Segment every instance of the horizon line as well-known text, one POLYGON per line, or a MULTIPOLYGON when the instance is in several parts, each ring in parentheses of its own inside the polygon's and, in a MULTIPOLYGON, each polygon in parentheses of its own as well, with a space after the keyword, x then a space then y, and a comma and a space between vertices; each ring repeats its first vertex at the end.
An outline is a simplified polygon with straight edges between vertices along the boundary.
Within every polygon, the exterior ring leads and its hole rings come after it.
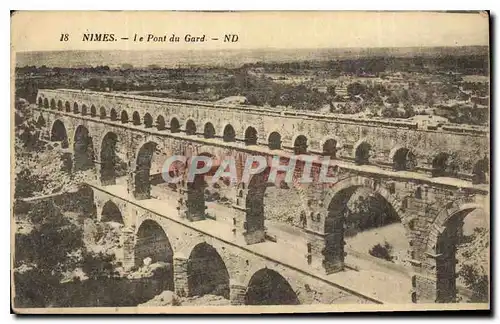
POLYGON ((227 48, 223 49, 211 48, 176 49, 172 48, 156 49, 79 49, 57 50, 50 49, 48 50, 26 50, 16 51, 16 54, 25 53, 50 52, 75 52, 79 51, 86 52, 116 52, 120 51, 125 52, 141 52, 139 51, 156 52, 168 51, 175 52, 198 51, 233 51, 264 50, 312 50, 341 49, 347 50, 350 49, 398 49, 423 48, 427 49, 438 48, 453 48, 476 47, 485 47, 489 48, 490 44, 483 45, 479 44, 470 44, 468 45, 422 45, 416 46, 379 46, 357 47, 298 47, 294 48, 274 47, 269 47, 241 48, 235 49, 227 48))

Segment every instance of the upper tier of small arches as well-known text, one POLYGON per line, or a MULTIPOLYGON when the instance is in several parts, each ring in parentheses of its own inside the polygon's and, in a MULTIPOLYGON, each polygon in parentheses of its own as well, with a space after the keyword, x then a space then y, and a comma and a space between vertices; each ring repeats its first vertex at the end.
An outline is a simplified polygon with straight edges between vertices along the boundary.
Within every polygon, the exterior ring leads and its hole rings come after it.
MULTIPOLYGON (((141 115, 139 111, 118 110, 114 108, 98 107, 91 105, 73 103, 44 99, 40 97, 37 103, 42 107, 100 119, 106 119, 114 122, 148 128, 155 128, 159 131, 168 131, 172 133, 184 133, 190 136, 198 136, 208 139, 217 139, 227 142, 238 142, 243 143, 247 146, 262 145, 271 150, 286 150, 298 155, 305 154, 317 154, 334 158, 346 158, 352 160, 359 165, 371 164, 372 145, 368 139, 362 138, 352 146, 347 146, 338 138, 326 137, 313 147, 310 147, 309 140, 304 134, 297 134, 288 142, 284 142, 281 134, 277 129, 260 137, 255 125, 244 126, 244 132, 238 133, 233 125, 227 123, 218 130, 211 121, 196 121, 191 118, 183 120, 177 116, 167 116, 160 114, 154 116, 147 112, 141 115)), ((386 163, 392 165, 392 169, 398 171, 415 170, 419 167, 417 156, 409 147, 396 146, 391 151, 386 163)), ((451 155, 444 152, 438 152, 432 160, 432 176, 439 176, 451 175, 449 171, 453 168, 451 155)), ((473 183, 486 183, 489 170, 489 162, 486 157, 481 157, 472 168, 473 183)))

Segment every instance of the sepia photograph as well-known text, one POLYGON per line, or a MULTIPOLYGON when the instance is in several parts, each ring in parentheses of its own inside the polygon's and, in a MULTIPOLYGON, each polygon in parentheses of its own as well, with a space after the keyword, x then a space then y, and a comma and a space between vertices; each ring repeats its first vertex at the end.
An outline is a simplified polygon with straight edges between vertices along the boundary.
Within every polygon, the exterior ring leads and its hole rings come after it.
POLYGON ((11 307, 16 314, 173 313, 288 313, 490 309, 490 17, 488 12, 290 11, 231 12, 105 11, 16 11, 11 13, 11 307))

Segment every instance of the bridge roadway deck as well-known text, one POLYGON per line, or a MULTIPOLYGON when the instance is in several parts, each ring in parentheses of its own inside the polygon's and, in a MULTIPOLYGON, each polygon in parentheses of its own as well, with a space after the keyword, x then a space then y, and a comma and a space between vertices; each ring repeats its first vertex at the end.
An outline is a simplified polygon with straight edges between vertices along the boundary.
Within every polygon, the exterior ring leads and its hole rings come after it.
POLYGON ((126 185, 120 184, 103 187, 90 184, 92 187, 149 211, 231 245, 236 246, 258 256, 278 263, 348 292, 352 292, 379 303, 410 303, 411 280, 409 274, 384 267, 379 264, 363 259, 348 255, 346 261, 348 268, 344 271, 327 275, 319 269, 307 264, 306 255, 306 242, 304 237, 297 236, 294 230, 287 231, 276 225, 266 223, 269 233, 277 237, 277 242, 268 241, 252 245, 246 245, 243 234, 231 232, 233 227, 228 220, 234 216, 233 209, 224 205, 207 202, 207 211, 217 215, 217 220, 209 219, 191 222, 178 216, 177 204, 178 194, 163 188, 153 187, 152 196, 161 195, 161 199, 155 198, 143 200, 137 200, 127 193, 126 185))

